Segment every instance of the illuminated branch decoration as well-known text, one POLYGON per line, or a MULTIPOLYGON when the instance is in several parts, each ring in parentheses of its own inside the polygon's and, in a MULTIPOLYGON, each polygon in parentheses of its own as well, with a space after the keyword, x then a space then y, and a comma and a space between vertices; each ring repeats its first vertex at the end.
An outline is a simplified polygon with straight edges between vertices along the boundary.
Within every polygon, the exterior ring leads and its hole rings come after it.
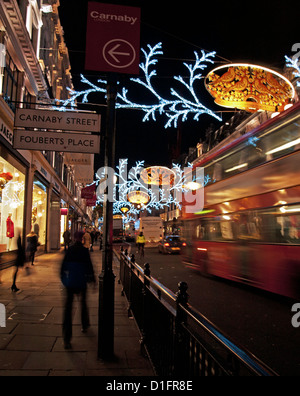
MULTIPOLYGON (((295 72, 292 74, 296 77, 294 78, 300 78, 300 63, 299 58, 290 58, 287 56, 285 56, 286 64, 287 67, 290 67, 295 69, 295 72)), ((300 81, 297 81, 297 87, 300 87, 300 81)))
MULTIPOLYGON (((144 74, 144 78, 132 78, 131 81, 137 83, 145 88, 154 96, 156 103, 148 105, 135 102, 128 98, 128 89, 122 88, 121 93, 118 93, 116 107, 119 109, 137 109, 143 111, 145 114, 143 121, 156 120, 156 112, 161 115, 166 114, 168 120, 165 125, 165 129, 172 126, 177 127, 178 120, 186 121, 191 114, 195 121, 199 121, 200 115, 207 114, 221 121, 221 118, 201 103, 195 91, 195 83, 203 78, 202 71, 206 69, 208 65, 214 63, 213 59, 217 53, 214 52, 206 53, 202 49, 201 56, 195 51, 195 63, 191 64, 183 63, 189 72, 189 78, 187 83, 181 75, 173 78, 182 84, 189 96, 189 100, 172 87, 170 91, 172 99, 165 99, 157 92, 152 83, 152 78, 157 76, 157 72, 153 67, 159 62, 155 57, 163 54, 162 49, 162 43, 158 43, 153 47, 148 44, 148 52, 143 49, 141 50, 145 56, 145 63, 140 63, 140 68, 144 74)), ((89 87, 85 90, 81 91, 69 90, 71 97, 66 100, 57 100, 63 105, 57 109, 64 111, 69 106, 76 107, 76 101, 82 97, 82 102, 87 104, 89 95, 93 93, 106 93, 106 81, 99 79, 97 82, 100 86, 94 84, 81 74, 81 82, 89 87)))
MULTIPOLYGON (((128 213, 137 214, 142 210, 147 210, 150 214, 153 209, 161 209, 174 203, 176 207, 182 207, 172 192, 182 189, 183 181, 183 171, 181 171, 181 176, 174 186, 171 186, 167 189, 158 187, 160 186, 148 188, 148 185, 144 183, 141 177, 141 174, 144 170, 144 161, 137 162, 135 167, 130 170, 128 176, 128 181, 125 177, 124 170, 127 165, 128 159, 122 159, 119 166, 117 168, 119 172, 115 174, 119 179, 118 190, 119 188, 119 198, 122 203, 127 202, 128 193, 135 191, 139 191, 149 194, 149 202, 143 205, 139 208, 129 202, 130 206, 130 209, 128 213)), ((120 207, 118 201, 115 210, 120 207)))
MULTIPOLYGON (((203 172, 197 172, 193 175, 191 163, 187 168, 182 169, 179 165, 173 163, 173 168, 169 170, 173 177, 168 185, 157 185, 145 183, 145 178, 141 176, 145 174, 144 161, 140 161, 127 173, 127 169, 128 159, 121 159, 115 175, 118 179, 118 184, 111 187, 113 191, 112 195, 114 203, 113 206, 114 214, 123 214, 122 208, 126 207, 126 213, 127 217, 136 216, 142 211, 146 211, 150 213, 155 209, 163 209, 173 204, 180 210, 182 207, 182 195, 191 191, 189 183, 198 184, 202 188, 212 181, 208 175, 205 177, 203 172), (149 201, 141 205, 136 205, 128 200, 128 195, 133 192, 139 192, 149 197, 149 201)), ((103 167, 95 174, 98 181, 105 180, 105 171, 103 167)), ((99 203, 104 202, 104 196, 97 188, 97 198, 99 203)), ((103 187, 103 191, 106 187, 106 186, 103 187)))
POLYGON ((67 87, 67 89, 70 93, 70 98, 65 100, 56 100, 58 99, 54 100, 63 104, 61 106, 57 108, 57 110, 64 111, 66 111, 68 106, 72 108, 76 108, 77 106, 76 102, 81 96, 82 98, 82 103, 88 103, 88 97, 90 94, 99 92, 100 93, 106 93, 106 87, 105 87, 107 83, 106 81, 101 79, 97 80, 98 83, 103 84, 104 84, 104 87, 100 87, 92 83, 85 77, 82 74, 80 75, 81 79, 81 83, 87 84, 90 88, 83 91, 76 91, 71 89, 67 87))
POLYGON ((151 71, 151 67, 157 64, 158 60, 153 57, 164 54, 161 49, 163 44, 159 43, 153 47, 148 45, 149 52, 147 53, 143 48, 142 51, 145 55, 146 61, 140 65, 145 77, 145 82, 139 78, 133 78, 130 80, 145 87, 156 99, 158 103, 150 105, 140 104, 133 102, 127 97, 128 91, 125 87, 122 90, 122 94, 118 94, 118 99, 122 101, 117 104, 117 108, 132 108, 141 110, 146 113, 143 121, 149 121, 151 117, 156 122, 156 115, 157 111, 161 115, 165 113, 169 119, 165 126, 167 128, 172 126, 177 127, 178 120, 182 117, 182 121, 186 121, 190 114, 194 115, 193 119, 198 121, 201 114, 208 114, 216 118, 221 121, 221 118, 202 104, 197 96, 195 92, 194 85, 196 81, 202 79, 202 74, 198 72, 207 68, 207 63, 214 63, 212 59, 216 54, 214 51, 206 54, 203 50, 201 57, 195 52, 196 61, 194 65, 183 64, 188 69, 190 74, 188 83, 184 81, 183 77, 174 77, 174 79, 181 83, 188 91, 191 96, 190 100, 185 98, 173 88, 171 88, 171 95, 176 98, 172 100, 164 99, 155 89, 152 84, 152 78, 158 75, 156 70, 151 71))

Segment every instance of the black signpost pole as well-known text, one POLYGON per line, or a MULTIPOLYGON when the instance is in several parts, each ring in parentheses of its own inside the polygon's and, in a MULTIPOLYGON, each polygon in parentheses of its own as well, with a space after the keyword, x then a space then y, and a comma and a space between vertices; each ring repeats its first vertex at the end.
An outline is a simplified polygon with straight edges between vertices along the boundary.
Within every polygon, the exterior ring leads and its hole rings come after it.
MULTIPOLYGON (((108 177, 106 190, 104 196, 104 208, 103 212, 104 216, 103 225, 103 245, 102 270, 99 276, 99 303, 98 336, 98 358, 105 359, 111 359, 114 355, 114 302, 115 278, 112 267, 113 261, 113 202, 109 201, 108 188, 112 189, 114 182, 113 178, 114 172, 107 172, 108 177)), ((113 169, 115 168, 115 147, 116 125, 116 106, 117 84, 117 76, 112 74, 108 76, 107 89, 107 113, 105 139, 105 157, 104 166, 113 169)))
MULTIPOLYGON (((141 8, 90 1, 88 5, 85 69, 109 73, 107 81, 107 114, 105 140, 105 157, 104 166, 115 170, 116 103, 117 91, 117 78, 118 74, 139 74, 140 29, 141 19, 141 8)), ((113 195, 106 191, 104 195, 103 245, 102 270, 99 276, 99 308, 98 331, 98 358, 109 359, 114 356, 114 298, 115 278, 112 267, 113 259, 113 203, 107 199, 113 195)), ((108 170, 107 177, 108 188, 113 189, 114 181, 114 172, 108 170)))

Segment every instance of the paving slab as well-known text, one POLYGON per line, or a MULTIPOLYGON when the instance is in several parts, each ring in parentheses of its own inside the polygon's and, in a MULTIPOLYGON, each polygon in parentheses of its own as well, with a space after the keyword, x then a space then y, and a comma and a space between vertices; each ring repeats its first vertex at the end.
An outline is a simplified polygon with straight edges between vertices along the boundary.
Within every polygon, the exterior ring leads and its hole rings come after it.
MULTIPOLYGON (((10 290, 13 269, 8 269, 1 272, 0 297, 0 303, 5 305, 7 313, 6 328, 0 328, 0 376, 132 376, 153 376, 154 372, 149 360, 140 354, 140 335, 134 320, 127 315, 128 302, 121 294, 122 286, 115 282, 115 311, 114 346, 115 356, 109 361, 99 360, 97 355, 98 343, 98 287, 89 289, 87 298, 91 325, 87 333, 81 333, 81 321, 80 302, 76 298, 73 305, 73 327, 72 350, 64 350, 62 334, 62 322, 65 296, 64 289, 59 278, 59 270, 63 257, 63 252, 47 254, 38 257, 36 265, 28 270, 19 271, 17 285, 20 291, 15 293, 10 290)), ((95 248, 91 255, 96 275, 101 272, 101 265, 102 253, 95 248)), ((119 270, 117 261, 113 263, 116 276, 119 270)))

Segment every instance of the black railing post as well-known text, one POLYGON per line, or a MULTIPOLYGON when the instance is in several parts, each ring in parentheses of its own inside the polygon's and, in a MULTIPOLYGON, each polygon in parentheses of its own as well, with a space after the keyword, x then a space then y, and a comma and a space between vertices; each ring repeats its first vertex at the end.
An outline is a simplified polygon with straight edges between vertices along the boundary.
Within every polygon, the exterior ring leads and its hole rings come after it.
POLYGON ((150 286, 150 281, 146 277, 150 278, 151 274, 150 268, 150 264, 149 263, 145 263, 144 266, 144 285, 146 286, 150 286))
POLYGON ((186 312, 182 308, 182 307, 186 308, 188 305, 189 296, 187 292, 188 286, 186 282, 179 282, 178 285, 178 291, 176 294, 176 316, 175 320, 174 353, 174 375, 179 376, 183 376, 188 374, 188 349, 186 345, 187 341, 185 336, 185 332, 182 327, 187 321, 187 316, 186 312))
POLYGON ((128 317, 132 317, 133 316, 132 313, 132 277, 133 265, 135 262, 135 257, 133 253, 131 256, 129 270, 129 284, 128 301, 128 307, 127 311, 128 313, 128 317))
POLYGON ((141 335, 140 346, 141 354, 144 356, 148 355, 146 353, 145 347, 147 342, 148 324, 148 317, 149 313, 148 311, 147 296, 148 288, 150 285, 150 280, 147 278, 150 278, 151 274, 150 267, 149 263, 145 263, 144 268, 144 279, 142 291, 142 322, 141 335))

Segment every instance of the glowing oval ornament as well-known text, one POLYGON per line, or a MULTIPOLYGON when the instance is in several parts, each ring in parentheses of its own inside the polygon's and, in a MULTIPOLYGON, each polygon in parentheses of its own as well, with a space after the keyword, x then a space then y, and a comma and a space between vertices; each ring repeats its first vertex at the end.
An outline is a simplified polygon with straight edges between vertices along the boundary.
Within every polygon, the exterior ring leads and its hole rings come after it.
POLYGON ((133 204, 140 205, 145 205, 149 202, 150 198, 150 197, 146 192, 140 191, 133 191, 128 193, 128 201, 133 204))
POLYGON ((167 185, 169 186, 174 184, 175 175, 174 171, 166 167, 160 166, 152 166, 143 170, 140 175, 141 180, 145 183, 150 185, 161 185, 159 186, 167 185))
POLYGON ((273 112, 280 112, 284 111, 285 106, 291 103, 295 95, 295 90, 291 82, 284 76, 270 69, 260 66, 248 64, 239 64, 234 64, 224 65, 214 69, 206 76, 205 83, 206 88, 210 94, 214 97, 216 103, 221 106, 245 110, 251 112, 255 112, 261 110, 265 110, 273 112))

